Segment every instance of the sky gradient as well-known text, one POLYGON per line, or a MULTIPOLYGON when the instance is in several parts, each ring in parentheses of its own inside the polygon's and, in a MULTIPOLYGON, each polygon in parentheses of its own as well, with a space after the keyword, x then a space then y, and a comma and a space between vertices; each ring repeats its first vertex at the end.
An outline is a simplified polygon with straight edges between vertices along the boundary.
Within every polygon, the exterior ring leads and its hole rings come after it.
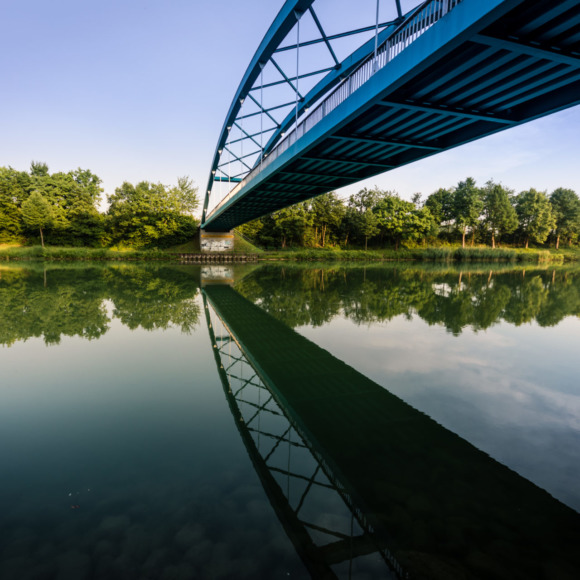
MULTIPOLYGON (((4 27, 0 40, 0 165, 27 171, 32 160, 45 161, 52 172, 86 167, 102 178, 106 194, 110 194, 125 180, 135 183, 142 180, 174 184, 178 176, 189 175, 203 192, 217 140, 232 97, 262 37, 282 5, 284 0, 252 0, 248 2, 177 0, 0 0, 0 20, 4 27)), ((579 106, 375 177, 340 191, 344 195, 356 192, 360 187, 376 185, 384 189, 395 190, 408 199, 417 191, 425 196, 440 187, 448 187, 471 175, 481 185, 490 178, 518 191, 533 187, 550 192, 557 187, 569 187, 580 193, 579 106)), ((353 4, 344 0, 318 0, 322 10, 325 4, 341 7, 333 12, 348 23, 353 4)), ((375 0, 358 0, 356 11, 374 13, 375 0)))

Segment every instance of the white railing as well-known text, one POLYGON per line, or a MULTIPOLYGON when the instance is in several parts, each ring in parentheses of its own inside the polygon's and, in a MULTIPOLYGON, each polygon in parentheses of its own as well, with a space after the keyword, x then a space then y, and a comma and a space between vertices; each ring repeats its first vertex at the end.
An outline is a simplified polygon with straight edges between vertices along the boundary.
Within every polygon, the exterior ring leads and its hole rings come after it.
POLYGON ((395 30, 393 34, 377 48, 376 59, 374 52, 354 71, 346 78, 301 122, 295 127, 262 159, 260 163, 249 172, 212 210, 206 220, 230 200, 257 175, 332 111, 369 80, 376 72, 384 67, 414 41, 460 3, 463 0, 428 0, 395 30))

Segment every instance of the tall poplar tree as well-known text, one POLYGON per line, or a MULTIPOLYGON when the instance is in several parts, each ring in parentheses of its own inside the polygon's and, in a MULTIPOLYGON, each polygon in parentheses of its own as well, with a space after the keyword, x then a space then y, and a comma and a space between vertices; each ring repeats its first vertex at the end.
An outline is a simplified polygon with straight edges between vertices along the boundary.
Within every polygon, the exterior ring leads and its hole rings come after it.
POLYGON ((40 233, 42 247, 44 248, 44 237, 43 230, 54 225, 56 218, 53 207, 47 199, 38 191, 33 191, 27 200, 23 202, 21 210, 23 220, 27 227, 34 229, 38 229, 40 233))
POLYGON ((516 199, 516 210, 519 222, 519 228, 525 239, 525 247, 528 248, 530 238, 537 243, 543 243, 547 238, 550 232, 555 226, 555 220, 552 214, 552 208, 547 195, 532 188, 530 190, 521 192, 516 199))
POLYGON ((453 215, 456 225, 462 234, 462 247, 465 248, 465 241, 467 230, 473 231, 479 222, 480 216, 483 209, 483 203, 479 189, 477 187, 473 178, 469 177, 464 181, 460 181, 453 193, 452 203, 453 215))
POLYGON ((556 249, 559 248, 560 237, 565 237, 570 245, 573 238, 580 235, 580 200, 577 194, 571 189, 557 188, 550 196, 550 200, 555 220, 556 249))
POLYGON ((489 180, 486 184, 482 191, 483 203, 483 213, 484 223, 491 235, 492 248, 495 248, 496 239, 500 239, 502 235, 515 231, 518 225, 517 215, 510 198, 512 192, 501 185, 489 180))

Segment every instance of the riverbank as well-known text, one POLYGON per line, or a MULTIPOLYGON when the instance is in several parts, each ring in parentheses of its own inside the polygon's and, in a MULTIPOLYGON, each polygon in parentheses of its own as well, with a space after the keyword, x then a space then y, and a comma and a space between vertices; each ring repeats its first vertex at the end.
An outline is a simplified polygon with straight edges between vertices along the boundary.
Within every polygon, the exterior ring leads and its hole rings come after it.
POLYGON ((62 247, 20 246, 16 245, 0 245, 0 261, 117 261, 179 261, 179 254, 156 250, 120 250, 104 248, 62 247))
MULTIPOLYGON (((437 262, 468 262, 559 263, 580 261, 580 249, 570 249, 556 250, 552 249, 476 248, 433 248, 365 250, 322 249, 324 248, 275 251, 254 250, 246 245, 244 254, 253 255, 260 261, 332 262, 339 261, 412 261, 437 262)), ((185 245, 167 250, 138 250, 99 248, 53 247, 0 245, 0 261, 156 261, 179 262, 184 251, 188 249, 185 245)))
POLYGON ((259 256, 259 260, 306 261, 414 261, 437 262, 510 262, 533 263, 561 263, 571 261, 580 261, 580 249, 566 250, 495 248, 472 248, 450 247, 446 248, 428 247, 426 248, 407 249, 361 250, 319 249, 292 250, 273 252, 265 252, 259 256))

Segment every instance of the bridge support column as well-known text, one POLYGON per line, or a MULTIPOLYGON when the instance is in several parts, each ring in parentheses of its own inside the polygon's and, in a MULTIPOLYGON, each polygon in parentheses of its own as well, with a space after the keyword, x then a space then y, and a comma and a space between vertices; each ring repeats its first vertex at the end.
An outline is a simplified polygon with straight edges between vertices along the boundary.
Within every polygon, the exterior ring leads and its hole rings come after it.
POLYGON ((203 253, 211 253, 218 252, 216 253, 230 252, 234 250, 234 237, 233 230, 228 232, 205 232, 204 230, 200 230, 200 248, 203 253))

